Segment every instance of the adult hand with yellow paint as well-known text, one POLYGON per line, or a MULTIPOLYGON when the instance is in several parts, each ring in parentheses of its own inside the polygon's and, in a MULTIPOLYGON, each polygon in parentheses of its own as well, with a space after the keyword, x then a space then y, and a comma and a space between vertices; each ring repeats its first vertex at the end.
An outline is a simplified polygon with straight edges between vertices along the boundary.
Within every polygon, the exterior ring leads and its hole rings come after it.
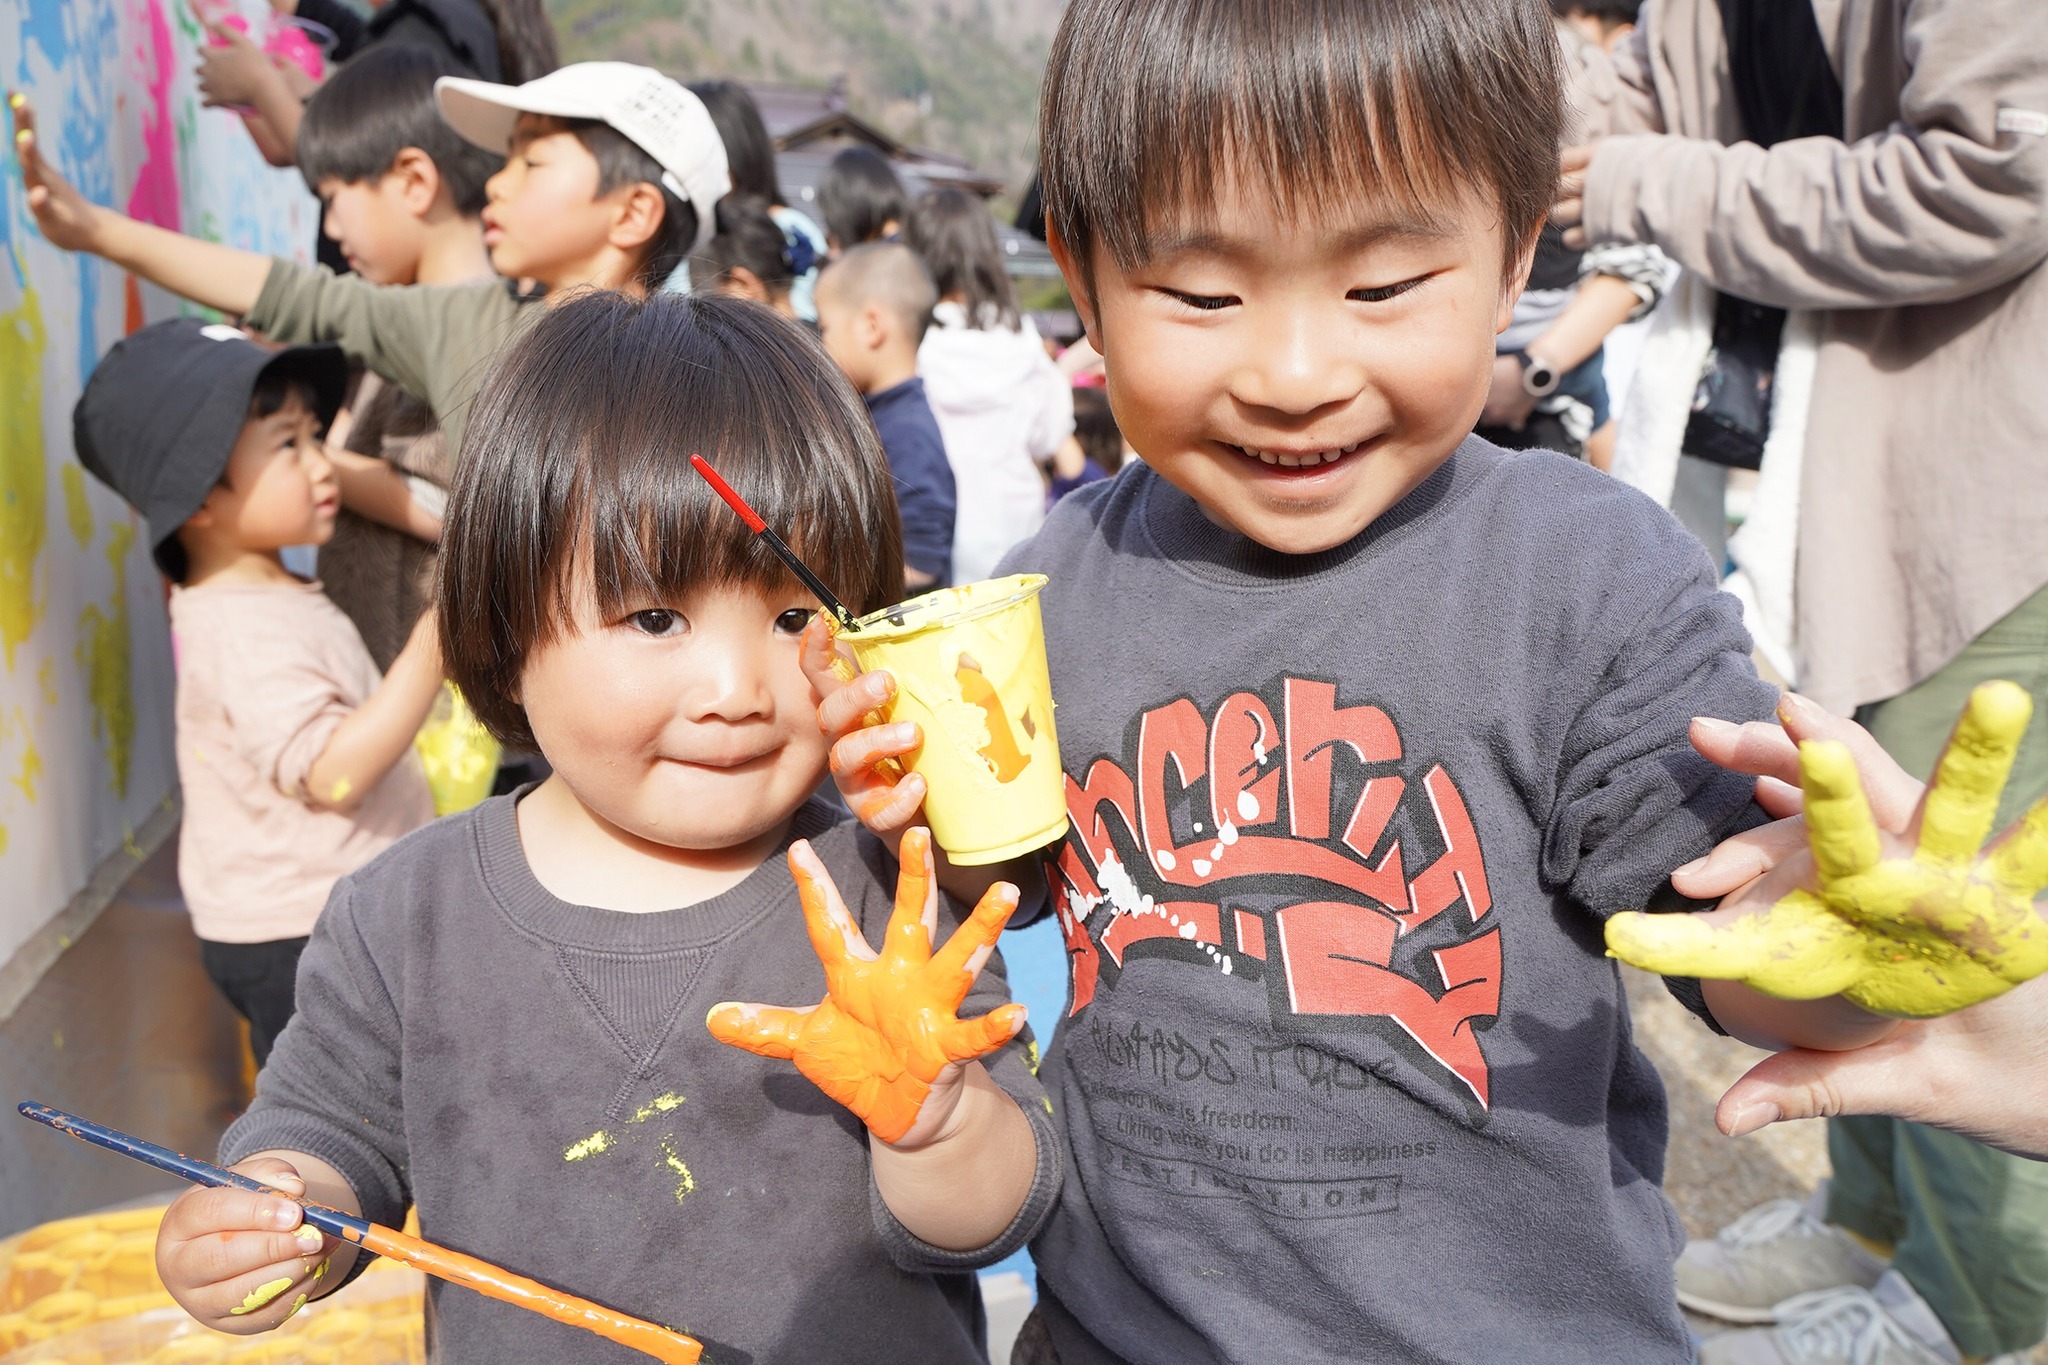
POLYGON ((2011 683, 1988 683, 1975 690, 1904 837, 1885 834, 1872 815, 1853 753, 1839 741, 1808 741, 1799 753, 1810 854, 1784 862, 1714 913, 1699 915, 1616 915, 1608 924, 1607 941, 1617 957, 1658 973, 1738 982, 1779 1000, 1810 1001, 1836 996, 1867 1012, 1896 1019, 1936 1017, 1987 1000, 2048 970, 2048 929, 2033 902, 2048 880, 2048 800, 2036 805, 2010 834, 1985 851, 2001 793, 2032 709, 2027 693, 2011 683), (1808 883, 1780 895, 1791 878, 1808 883))
MULTIPOLYGON (((194 1187, 170 1203, 157 1233, 155 1259, 161 1281, 181 1307, 202 1324, 221 1332, 244 1335, 277 1328, 310 1300, 336 1288, 357 1254, 356 1249, 305 1224, 301 1207, 290 1199, 232 1188, 194 1187)), ((295 1153, 260 1155, 229 1168, 296 1196, 310 1193, 318 1202, 353 1213, 357 1211, 352 1192, 338 1174, 314 1157, 295 1153), (314 1175, 316 1187, 309 1192, 307 1176, 314 1175)))
POLYGON ((919 826, 905 833, 894 910, 879 954, 869 946, 817 856, 806 842, 796 843, 789 856, 812 943, 826 970, 827 998, 803 1010, 726 1002, 714 1007, 706 1021, 718 1040, 762 1055, 790 1060, 827 1094, 855 1112, 882 1141, 917 1147, 945 1130, 966 1089, 965 1066, 1007 1044, 1025 1022, 1025 1007, 1011 1003, 977 1019, 961 1020, 956 1015, 1017 903, 1014 887, 992 887, 953 936, 934 952, 938 901, 929 833, 919 826))

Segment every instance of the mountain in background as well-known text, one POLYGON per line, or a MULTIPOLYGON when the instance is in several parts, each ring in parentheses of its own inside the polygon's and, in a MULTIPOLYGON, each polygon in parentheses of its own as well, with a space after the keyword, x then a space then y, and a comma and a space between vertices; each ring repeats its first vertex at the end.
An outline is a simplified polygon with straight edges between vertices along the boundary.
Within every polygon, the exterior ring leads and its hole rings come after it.
POLYGON ((1059 0, 666 0, 544 0, 560 37, 564 60, 623 60, 654 66, 683 81, 721 77, 827 88, 843 77, 849 109, 908 143, 960 156, 1004 178, 1014 197, 1030 175, 1036 150, 1035 123, 1039 85, 1051 39, 1064 6, 1059 0))

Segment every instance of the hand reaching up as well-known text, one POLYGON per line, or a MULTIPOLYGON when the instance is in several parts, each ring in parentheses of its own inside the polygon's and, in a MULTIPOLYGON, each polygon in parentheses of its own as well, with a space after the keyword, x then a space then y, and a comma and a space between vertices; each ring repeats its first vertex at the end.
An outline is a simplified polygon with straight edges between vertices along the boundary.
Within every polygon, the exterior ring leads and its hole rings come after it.
POLYGON ((1965 1008, 2048 971, 2048 927, 2032 904, 2048 881, 2048 801, 2037 804, 2007 836, 1985 851, 1997 805, 2033 707, 2025 692, 2011 683, 1989 683, 1974 691, 1908 833, 1915 846, 1879 831, 1849 747, 1837 742, 1808 742, 1800 753, 1810 856, 1784 864, 1722 910, 1704 915, 1618 915, 1607 925, 1608 946, 1625 961, 1664 974, 1740 981, 1767 995, 1802 1001, 1840 994, 1866 1011, 1900 1018, 1928 1018, 1965 1008), (1756 902, 1796 873, 1810 876, 1809 884, 1758 910, 1756 902))
POLYGON ((726 1002, 713 1007, 706 1022, 718 1040, 761 1055, 793 1060, 803 1074, 862 1119, 878 1139, 896 1146, 915 1147, 941 1136, 964 1088, 963 1065, 1000 1049, 1025 1023, 1025 1008, 1012 1003, 979 1018, 963 1020, 956 1015, 1017 903, 1015 888, 1000 883, 983 896, 970 916, 944 945, 934 951, 938 897, 929 831, 915 826, 904 833, 895 905, 881 953, 869 947, 818 857, 804 841, 792 846, 789 857, 812 942, 825 968, 828 995, 819 1005, 802 1010, 726 1002))
POLYGON ((66 251, 96 251, 98 247, 98 227, 103 210, 90 202, 41 157, 36 114, 26 96, 18 92, 9 95, 15 151, 21 170, 27 204, 45 240, 66 251))

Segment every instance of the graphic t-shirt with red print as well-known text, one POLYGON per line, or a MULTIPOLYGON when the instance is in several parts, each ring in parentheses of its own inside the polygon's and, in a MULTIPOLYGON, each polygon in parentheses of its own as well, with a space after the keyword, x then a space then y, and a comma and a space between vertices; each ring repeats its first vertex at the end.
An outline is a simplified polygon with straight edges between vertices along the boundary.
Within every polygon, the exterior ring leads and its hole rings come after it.
POLYGON ((1506 453, 1476 439, 1347 546, 1314 556, 1282 556, 1214 525, 1189 498, 1141 466, 1067 499, 1001 570, 1048 573, 1043 599, 1072 829, 1047 868, 1071 967, 1068 1005, 1042 1071, 1073 1158, 1060 1206, 1034 1247, 1062 1365, 1110 1361, 1690 1361, 1671 1282, 1683 1231, 1660 1188, 1667 1127, 1662 1084, 1632 1039, 1618 970, 1602 951, 1601 919, 1645 904, 1675 867, 1762 818, 1747 779, 1714 769, 1685 740, 1691 717, 1768 718, 1777 694, 1754 674, 1738 609, 1680 524, 1635 491, 1558 455, 1506 453))

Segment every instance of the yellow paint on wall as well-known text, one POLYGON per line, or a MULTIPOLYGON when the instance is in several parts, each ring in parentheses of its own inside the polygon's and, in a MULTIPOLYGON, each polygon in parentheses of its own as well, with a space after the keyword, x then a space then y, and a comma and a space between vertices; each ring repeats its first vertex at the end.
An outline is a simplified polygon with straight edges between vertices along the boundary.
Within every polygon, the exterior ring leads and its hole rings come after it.
POLYGON ((113 572, 114 590, 109 612, 103 614, 96 605, 89 605, 79 614, 77 651, 81 669, 85 673, 95 735, 106 748, 116 797, 126 797, 136 719, 132 690, 132 667, 129 616, 125 587, 126 559, 136 537, 131 525, 117 524, 110 529, 107 553, 113 572))
POLYGON ((0 657, 11 672, 17 647, 32 633, 44 607, 35 592, 34 575, 46 533, 46 477, 42 414, 42 360, 46 339, 37 292, 25 288, 19 307, 0 316, 0 442, 0 657))
POLYGON ((95 527, 87 496, 83 471, 77 464, 67 464, 62 467, 60 477, 64 492, 68 524, 81 549, 89 547, 95 527))
POLYGON ((37 802, 36 781, 44 772, 42 758, 32 739, 28 739, 22 755, 20 770, 11 780, 22 792, 27 801, 32 804, 37 802))

